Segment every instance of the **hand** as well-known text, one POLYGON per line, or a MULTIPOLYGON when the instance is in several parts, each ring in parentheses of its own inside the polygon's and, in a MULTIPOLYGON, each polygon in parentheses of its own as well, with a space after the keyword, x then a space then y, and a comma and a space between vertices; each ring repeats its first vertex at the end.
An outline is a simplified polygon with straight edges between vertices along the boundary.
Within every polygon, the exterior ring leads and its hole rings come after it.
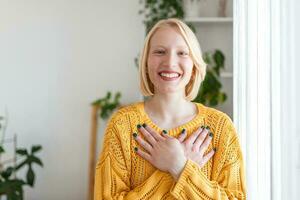
POLYGON ((184 154, 184 151, 181 144, 178 139, 174 138, 170 136, 164 131, 163 136, 156 132, 151 128, 145 124, 142 126, 138 125, 138 130, 142 133, 146 140, 145 140, 140 136, 135 133, 133 135, 135 139, 147 152, 137 148, 135 148, 136 153, 148 161, 154 166, 162 171, 169 172, 177 181, 184 167, 187 160, 184 154))
POLYGON ((214 154, 216 150, 215 148, 211 151, 205 155, 204 154, 210 143, 212 139, 213 135, 210 131, 209 133, 209 128, 207 127, 201 126, 203 127, 200 127, 191 135, 185 140, 187 134, 185 130, 185 128, 179 137, 178 138, 178 139, 181 143, 185 152, 185 156, 189 159, 190 159, 199 164, 200 167, 203 167, 211 158, 214 154))

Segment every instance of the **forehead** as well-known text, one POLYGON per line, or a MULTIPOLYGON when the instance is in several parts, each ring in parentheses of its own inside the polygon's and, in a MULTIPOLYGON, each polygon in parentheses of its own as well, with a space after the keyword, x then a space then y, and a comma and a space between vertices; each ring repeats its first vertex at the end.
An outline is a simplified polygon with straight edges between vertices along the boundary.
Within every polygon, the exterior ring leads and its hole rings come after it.
POLYGON ((149 45, 150 43, 150 47, 162 46, 165 47, 179 47, 188 48, 188 46, 184 38, 180 32, 177 27, 161 27, 156 30, 152 36, 149 45))

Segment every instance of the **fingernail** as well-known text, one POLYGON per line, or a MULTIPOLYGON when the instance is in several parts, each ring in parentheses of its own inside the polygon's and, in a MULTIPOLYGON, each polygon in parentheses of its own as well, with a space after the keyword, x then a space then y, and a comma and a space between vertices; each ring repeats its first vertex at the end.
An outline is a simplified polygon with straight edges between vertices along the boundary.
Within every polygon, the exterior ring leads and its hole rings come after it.
POLYGON ((167 134, 167 131, 165 130, 161 131, 165 134, 167 134))
POLYGON ((136 138, 137 137, 137 133, 133 133, 133 137, 136 138))
POLYGON ((140 129, 141 127, 140 123, 139 125, 138 123, 137 128, 140 129))
POLYGON ((213 137, 213 133, 211 131, 209 134, 210 137, 213 137))
POLYGON ((184 134, 186 130, 186 129, 183 128, 181 132, 181 134, 184 134))
POLYGON ((206 126, 201 126, 201 129, 204 129, 205 127, 206 126))
POLYGON ((218 149, 214 147, 213 149, 215 153, 217 150, 218 149))
POLYGON ((142 126, 145 128, 147 126, 144 122, 142 126))
POLYGON ((207 128, 205 129, 210 130, 210 127, 208 126, 205 127, 207 128))
POLYGON ((136 147, 134 147, 134 151, 137 152, 138 150, 138 148, 136 147))

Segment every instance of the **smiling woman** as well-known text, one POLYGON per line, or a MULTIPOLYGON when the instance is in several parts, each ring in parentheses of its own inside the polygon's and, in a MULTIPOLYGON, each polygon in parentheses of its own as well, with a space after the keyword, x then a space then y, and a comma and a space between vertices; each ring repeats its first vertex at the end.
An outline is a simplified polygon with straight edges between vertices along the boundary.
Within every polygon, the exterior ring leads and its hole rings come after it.
POLYGON ((231 120, 226 114, 198 103, 190 102, 196 97, 201 83, 204 79, 206 66, 202 58, 200 46, 195 36, 188 26, 178 19, 166 19, 158 22, 151 30, 146 38, 140 64, 140 84, 143 95, 150 96, 149 100, 132 104, 121 109, 113 115, 106 129, 103 148, 96 169, 94 199, 205 199, 246 199, 243 158, 237 134, 231 120))

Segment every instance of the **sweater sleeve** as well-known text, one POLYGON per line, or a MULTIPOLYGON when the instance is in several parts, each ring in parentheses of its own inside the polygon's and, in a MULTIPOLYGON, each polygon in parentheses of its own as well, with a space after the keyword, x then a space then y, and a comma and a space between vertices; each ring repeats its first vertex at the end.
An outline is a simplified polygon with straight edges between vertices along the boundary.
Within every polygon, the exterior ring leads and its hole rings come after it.
POLYGON ((246 199, 246 195, 244 171, 244 167, 241 149, 240 147, 238 138, 232 123, 231 121, 227 121, 230 123, 224 128, 224 133, 227 137, 223 143, 224 147, 221 147, 215 155, 219 153, 218 160, 213 161, 219 163, 214 167, 220 168, 220 172, 215 180, 210 180, 201 170, 198 164, 192 161, 193 160, 188 160, 177 182, 174 183, 170 191, 173 196, 177 199, 205 199, 209 200, 214 199, 214 200, 237 199, 242 200, 246 199))
POLYGON ((112 200, 116 199, 120 200, 145 199, 153 199, 153 196, 158 199, 162 199, 156 194, 160 194, 160 192, 156 193, 157 190, 159 190, 167 184, 172 185, 171 178, 169 175, 159 170, 157 170, 146 180, 140 185, 134 188, 131 187, 131 160, 132 148, 130 142, 130 136, 125 136, 121 134, 126 132, 127 128, 122 125, 126 124, 123 119, 119 120, 112 119, 109 123, 106 129, 104 139, 103 148, 96 166, 94 193, 94 200, 112 200))

